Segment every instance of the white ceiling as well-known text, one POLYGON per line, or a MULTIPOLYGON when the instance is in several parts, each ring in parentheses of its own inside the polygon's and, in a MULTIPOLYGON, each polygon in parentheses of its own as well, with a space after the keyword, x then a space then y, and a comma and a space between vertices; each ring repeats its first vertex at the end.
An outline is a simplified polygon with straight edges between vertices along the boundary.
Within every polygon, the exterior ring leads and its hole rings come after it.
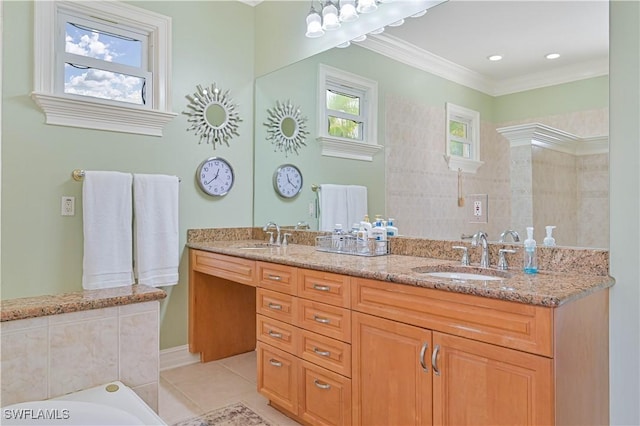
POLYGON ((608 75, 608 0, 532 1, 507 0, 497 1, 471 0, 450 0, 430 9, 424 17, 407 19, 403 26, 389 27, 381 35, 369 37, 362 46, 493 95, 504 94, 601 75, 608 75), (496 62, 488 61, 487 56, 500 53, 505 59, 496 62), (543 57, 549 53, 558 53, 562 56, 554 61, 543 57))

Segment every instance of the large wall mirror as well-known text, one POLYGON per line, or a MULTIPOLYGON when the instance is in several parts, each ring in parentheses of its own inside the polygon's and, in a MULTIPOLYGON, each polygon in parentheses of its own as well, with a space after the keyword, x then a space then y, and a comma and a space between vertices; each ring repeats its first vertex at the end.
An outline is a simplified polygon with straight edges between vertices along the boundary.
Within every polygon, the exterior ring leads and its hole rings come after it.
MULTIPOLYGON (((316 230, 315 195, 310 185, 326 183, 367 185, 369 214, 394 217, 402 235, 458 241, 461 234, 484 230, 494 242, 503 230, 515 228, 522 236, 525 226, 534 225, 536 241, 543 242, 545 225, 555 225, 554 236, 560 246, 608 248, 609 224, 607 136, 608 132, 608 73, 595 65, 595 72, 587 66, 574 72, 583 76, 561 80, 548 87, 544 81, 555 77, 530 65, 517 77, 506 77, 496 85, 460 82, 391 57, 384 49, 384 38, 366 47, 354 43, 346 49, 334 48, 256 79, 255 116, 254 224, 258 227, 271 220, 285 226, 307 221, 316 230), (317 125, 317 72, 319 63, 342 69, 376 81, 379 85, 378 126, 378 143, 386 147, 370 162, 323 156, 315 138, 317 125), (274 192, 270 180, 273 171, 285 158, 283 153, 274 152, 263 125, 267 119, 268 109, 279 99, 290 99, 309 117, 307 146, 298 154, 288 159, 299 167, 305 178, 305 188, 295 200, 280 200, 274 192), (460 180, 444 161, 445 105, 448 101, 480 112, 481 159, 484 163, 476 174, 463 173, 460 180), (578 137, 565 148, 550 150, 543 143, 515 144, 497 129, 526 127, 533 123, 578 137), (459 206, 458 187, 464 196, 488 194, 489 223, 471 223, 469 201, 459 206)), ((438 14, 449 7, 464 28, 464 16, 478 16, 473 8, 491 5, 493 13, 503 24, 485 23, 504 47, 515 39, 514 30, 533 38, 528 45, 517 46, 520 53, 536 55, 535 38, 548 32, 545 23, 560 16, 579 21, 583 13, 567 14, 567 4, 572 3, 578 8, 597 5, 600 25, 608 35, 608 7, 606 2, 525 2, 545 5, 544 15, 536 15, 536 26, 524 27, 514 17, 513 2, 481 2, 449 1, 433 8, 426 15, 399 28, 406 32, 419 32, 421 28, 442 32, 441 38, 454 28, 438 14)), ((469 33, 467 42, 472 49, 479 38, 469 33)), ((501 66, 486 60, 486 67, 501 66)), ((585 39, 574 39, 572 43, 587 43, 585 39)), ((448 44, 448 50, 464 50, 448 44)), ((569 33, 557 37, 571 40, 569 33)), ((606 63, 608 40, 603 53, 606 63)), ((510 66, 507 56, 502 62, 510 66)))

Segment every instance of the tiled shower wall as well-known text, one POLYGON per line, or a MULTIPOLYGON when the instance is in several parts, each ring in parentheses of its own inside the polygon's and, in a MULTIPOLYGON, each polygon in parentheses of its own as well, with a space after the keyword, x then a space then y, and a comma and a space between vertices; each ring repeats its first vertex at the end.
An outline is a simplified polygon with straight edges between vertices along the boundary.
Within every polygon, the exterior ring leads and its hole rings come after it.
POLYGON ((496 124, 481 121, 481 159, 484 163, 475 175, 462 173, 462 194, 489 194, 488 223, 470 223, 470 201, 465 201, 463 208, 457 205, 457 172, 449 170, 443 156, 445 151, 445 109, 422 104, 389 93, 386 97, 385 117, 386 131, 386 210, 389 216, 395 218, 401 234, 432 239, 458 240, 462 233, 468 234, 481 230, 488 232, 490 240, 497 240, 501 232, 512 227, 523 235, 526 227, 533 224, 536 229, 535 237, 542 243, 545 225, 557 225, 554 233, 560 245, 608 248, 608 156, 604 154, 577 157, 536 147, 519 147, 512 155, 508 141, 495 130, 499 127, 535 122, 546 124, 582 137, 607 135, 608 129, 608 110, 604 109, 496 124), (527 163, 537 165, 535 173, 526 169, 527 163))
POLYGON ((52 398, 118 380, 130 387, 153 409, 158 409, 159 359, 159 301, 142 303, 12 321, 2 322, 0 328, 1 405, 5 406, 14 403, 52 398))

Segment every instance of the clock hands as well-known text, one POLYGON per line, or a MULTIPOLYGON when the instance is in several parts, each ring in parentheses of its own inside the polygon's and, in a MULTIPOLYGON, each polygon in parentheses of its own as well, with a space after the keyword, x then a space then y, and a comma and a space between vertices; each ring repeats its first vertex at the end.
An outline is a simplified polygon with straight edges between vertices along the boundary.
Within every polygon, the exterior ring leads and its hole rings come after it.
POLYGON ((218 175, 219 175, 220 169, 218 169, 215 176, 208 182, 204 183, 207 185, 208 185, 212 182, 217 179, 218 175))

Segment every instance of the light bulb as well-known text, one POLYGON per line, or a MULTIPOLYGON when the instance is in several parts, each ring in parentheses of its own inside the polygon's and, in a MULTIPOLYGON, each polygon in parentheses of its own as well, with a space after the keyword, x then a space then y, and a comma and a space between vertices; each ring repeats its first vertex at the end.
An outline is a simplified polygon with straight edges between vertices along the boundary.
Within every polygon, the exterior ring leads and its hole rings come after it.
POLYGON ((400 20, 394 22, 390 24, 388 24, 388 26, 393 27, 395 27, 403 25, 405 21, 404 19, 400 19, 400 20))
POLYGON ((359 0, 358 3, 357 8, 357 12, 362 13, 369 13, 373 12, 378 9, 377 8, 376 0, 359 0))
POLYGON ((345 48, 349 47, 351 43, 349 42, 351 41, 347 41, 337 45, 336 47, 339 48, 345 48))
POLYGON ((340 0, 340 8, 339 17, 340 21, 345 22, 350 22, 354 21, 358 19, 358 14, 356 10, 355 4, 355 0, 340 0))
POLYGON ((338 29, 341 25, 338 16, 338 11, 333 2, 329 0, 325 5, 322 12, 322 29, 326 31, 329 30, 334 30, 338 29))
POLYGON ((373 35, 381 34, 386 29, 383 27, 381 27, 377 29, 372 31, 368 34, 373 35))
POLYGON ((305 35, 310 38, 316 38, 321 36, 325 33, 322 28, 322 20, 320 15, 315 9, 311 9, 311 10, 307 16, 306 20, 307 26, 307 30, 305 35))
POLYGON ((361 42, 365 40, 366 40, 367 37, 366 34, 364 34, 353 39, 352 40, 352 41, 357 42, 361 42))

